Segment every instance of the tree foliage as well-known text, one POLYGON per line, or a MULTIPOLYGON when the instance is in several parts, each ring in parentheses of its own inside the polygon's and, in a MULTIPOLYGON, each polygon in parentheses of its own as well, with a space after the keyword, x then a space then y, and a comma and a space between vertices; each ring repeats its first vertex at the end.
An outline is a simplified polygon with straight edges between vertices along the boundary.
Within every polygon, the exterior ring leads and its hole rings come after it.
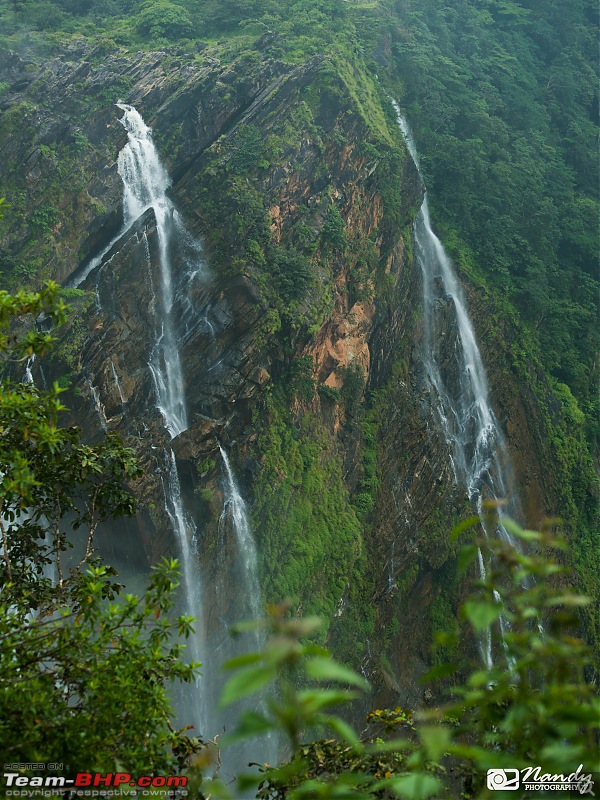
MULTIPOLYGON (((66 539, 68 530, 77 531, 83 527, 87 536, 82 563, 94 553, 93 538, 98 523, 115 515, 132 514, 135 508, 134 498, 122 482, 139 477, 140 470, 131 450, 124 447, 117 435, 111 435, 94 447, 83 443, 78 429, 60 427, 59 416, 64 407, 60 400, 61 389, 56 384, 46 391, 39 390, 33 382, 16 382, 5 377, 0 394, 0 468, 2 473, 0 491, 3 555, 0 567, 7 600, 34 602, 29 593, 35 589, 37 595, 44 584, 43 575, 51 562, 56 571, 59 591, 65 582, 63 554, 73 544, 66 539)), ((59 286, 51 283, 39 293, 19 292, 13 295, 0 291, 0 351, 6 368, 25 371, 25 359, 42 355, 48 351, 54 339, 49 333, 38 330, 31 322, 22 333, 11 331, 11 323, 16 316, 42 317, 54 325, 64 321, 66 308, 59 295, 59 286)))
MULTIPOLYGON (((583 676, 590 659, 589 647, 572 634, 577 625, 577 609, 590 600, 554 583, 558 574, 566 572, 554 558, 565 545, 548 527, 540 532, 524 530, 509 520, 503 520, 515 540, 540 550, 532 556, 505 541, 484 539, 465 545, 460 561, 462 571, 469 568, 480 549, 494 557, 485 582, 477 581, 461 612, 475 638, 492 626, 495 640, 493 665, 489 669, 477 663, 442 706, 418 713, 403 709, 377 709, 369 714, 367 728, 360 736, 331 710, 337 705, 347 703, 365 686, 363 678, 329 659, 325 650, 305 641, 315 630, 315 620, 287 619, 285 609, 272 609, 272 637, 264 651, 230 662, 230 668, 238 670, 224 691, 227 703, 280 676, 280 690, 267 700, 266 711, 243 716, 233 738, 253 736, 275 729, 284 735, 292 756, 289 761, 254 778, 246 776, 240 785, 259 783, 258 797, 264 800, 299 800, 303 798, 400 798, 418 800, 429 798, 489 798, 485 775, 489 769, 522 769, 540 764, 542 773, 571 775, 581 763, 584 775, 596 769, 600 706, 593 687, 583 676), (333 731, 334 735, 314 739, 315 727, 322 734, 333 731), (503 616, 503 633, 497 620, 503 616)), ((434 668, 423 680, 434 681, 453 672, 457 665, 443 664, 434 668)), ((479 523, 475 517, 458 526, 455 536, 479 523)), ((447 633, 438 638, 438 646, 446 646, 447 633)))
POLYGON ((138 19, 137 28, 142 34, 148 34, 154 38, 164 38, 175 40, 194 34, 194 26, 188 13, 183 6, 163 0, 148 0, 141 7, 138 19))
POLYGON ((18 604, 7 601, 13 587, 9 584, 1 591, 0 654, 0 751, 14 762, 68 764, 73 771, 82 770, 114 771, 120 763, 132 774, 171 769, 175 762, 173 751, 185 746, 171 723, 172 711, 165 683, 176 679, 190 680, 194 671, 180 661, 181 645, 172 644, 173 628, 183 634, 189 633, 189 621, 182 619, 175 626, 168 619, 175 586, 176 563, 164 563, 155 570, 144 598, 122 594, 114 582, 114 571, 102 565, 88 567, 65 593, 53 594, 43 578, 31 586, 18 604))
POLYGON ((141 474, 132 452, 114 435, 93 446, 82 443, 79 429, 60 427, 60 388, 39 391, 32 382, 15 382, 6 376, 25 370, 25 359, 48 352, 54 338, 42 329, 50 322, 60 324, 67 314, 56 284, 49 284, 39 292, 0 293, 0 354, 4 373, 0 387, 0 696, 0 748, 5 758, 24 763, 54 762, 112 772, 119 763, 134 773, 167 768, 174 762, 173 749, 188 746, 172 727, 170 702, 165 688, 167 680, 191 680, 194 670, 180 661, 182 646, 174 640, 174 634, 190 635, 190 619, 170 617, 176 580, 176 562, 165 562, 155 569, 143 598, 123 593, 112 569, 100 563, 95 554, 94 536, 98 523, 115 516, 134 513, 135 502, 125 483, 141 474))

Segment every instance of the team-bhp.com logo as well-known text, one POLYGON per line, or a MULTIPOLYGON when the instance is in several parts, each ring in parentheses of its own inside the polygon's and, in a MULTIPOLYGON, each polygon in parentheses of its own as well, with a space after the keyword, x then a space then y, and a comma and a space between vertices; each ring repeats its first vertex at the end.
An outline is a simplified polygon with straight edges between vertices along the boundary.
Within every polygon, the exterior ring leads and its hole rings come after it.
POLYGON ((134 787, 138 789, 159 788, 181 788, 187 786, 187 776, 141 776, 134 779, 130 774, 121 772, 113 773, 78 773, 74 778, 52 775, 30 777, 21 775, 17 772, 3 772, 7 788, 6 796, 22 796, 22 789, 56 789, 63 790, 79 788, 87 789, 104 788, 134 787))
POLYGON ((543 773, 540 766, 526 768, 521 770, 515 769, 488 769, 487 774, 487 786, 488 790, 509 791, 523 790, 532 791, 565 791, 578 792, 582 795, 588 794, 595 796, 593 789, 594 785, 592 774, 583 774, 583 765, 580 765, 575 772, 568 775, 561 774, 543 773))

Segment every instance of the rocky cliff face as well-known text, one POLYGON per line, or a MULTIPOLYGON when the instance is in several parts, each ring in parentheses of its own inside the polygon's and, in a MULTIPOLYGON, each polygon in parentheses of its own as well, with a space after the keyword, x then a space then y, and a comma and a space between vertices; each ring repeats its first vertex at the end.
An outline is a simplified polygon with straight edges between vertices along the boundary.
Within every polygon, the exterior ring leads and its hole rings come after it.
MULTIPOLYGON (((351 80, 324 58, 291 67, 269 57, 269 36, 226 64, 217 47, 196 53, 108 53, 82 45, 44 59, 34 54, 2 56, 0 78, 10 84, 1 104, 0 135, 6 157, 2 187, 13 207, 2 228, 2 266, 9 281, 34 275, 66 281, 116 237, 122 225, 122 185, 115 160, 126 139, 115 101, 133 103, 151 127, 172 181, 171 195, 192 234, 203 239, 206 269, 190 288, 176 324, 188 400, 189 428, 173 441, 185 505, 198 528, 198 566, 207 578, 207 628, 234 614, 236 587, 222 584, 234 544, 219 537, 223 476, 217 445, 229 448, 253 510, 265 595, 272 601, 292 593, 297 612, 319 611, 329 616, 329 641, 341 654, 360 663, 375 685, 378 703, 421 704, 417 679, 431 664, 430 629, 454 624, 459 593, 448 531, 467 506, 454 484, 448 451, 418 364, 420 278, 412 264, 410 226, 423 194, 418 174, 367 72, 356 71, 351 80)), ((151 208, 113 245, 74 301, 77 312, 45 370, 45 379, 70 379, 76 388, 67 395, 72 417, 91 440, 116 430, 140 457, 145 474, 135 489, 141 505, 135 522, 105 535, 105 549, 135 572, 178 549, 164 503, 166 431, 156 406, 149 362, 159 281, 156 221, 151 208)), ((536 454, 534 402, 523 398, 492 335, 486 342, 492 393, 512 447, 529 523, 538 521, 548 492, 536 454)), ((185 245, 172 257, 177 280, 185 280, 185 245)), ((484 330, 485 304, 473 293, 471 303, 484 330)), ((449 322, 445 340, 449 365, 456 333, 449 322)))

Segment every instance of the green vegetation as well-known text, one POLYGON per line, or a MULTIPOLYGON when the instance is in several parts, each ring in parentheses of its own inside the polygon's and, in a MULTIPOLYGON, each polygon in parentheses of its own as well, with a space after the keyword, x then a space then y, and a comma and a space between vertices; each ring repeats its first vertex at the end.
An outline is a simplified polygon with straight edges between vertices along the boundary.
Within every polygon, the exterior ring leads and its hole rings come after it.
MULTIPOLYGON (((180 664, 181 646, 172 643, 173 632, 189 635, 191 621, 184 616, 170 623, 175 564, 165 563, 156 569, 144 598, 122 595, 112 570, 93 559, 93 536, 98 522, 119 513, 132 513, 135 504, 121 483, 141 473, 130 451, 113 435, 95 447, 82 445, 77 430, 58 427, 58 387, 42 394, 33 386, 3 381, 0 394, 2 535, 0 635, 3 641, 0 740, 4 751, 24 762, 78 760, 96 770, 126 769, 133 773, 172 770, 199 746, 171 728, 165 680, 193 678, 193 669, 180 664), (80 537, 85 551, 79 566, 67 571, 65 552, 80 537), (57 582, 46 578, 49 565, 56 569, 57 582)), ((315 619, 298 619, 285 604, 271 610, 271 637, 264 651, 235 658, 228 666, 238 671, 224 689, 221 705, 231 704, 278 679, 278 688, 263 711, 245 711, 228 742, 274 730, 285 735, 291 757, 288 763, 237 779, 239 788, 254 786, 262 800, 391 797, 420 800, 430 797, 487 798, 484 776, 488 768, 530 768, 533 752, 545 771, 570 774, 580 762, 586 775, 593 770, 597 751, 598 701, 583 675, 590 662, 589 649, 573 635, 578 610, 590 601, 554 581, 566 571, 548 556, 565 546, 548 528, 537 534, 504 520, 513 535, 541 552, 526 556, 503 541, 484 540, 466 545, 459 559, 461 572, 469 571, 480 547, 492 550, 494 567, 462 607, 461 618, 477 636, 503 617, 510 625, 496 645, 497 661, 489 670, 479 667, 454 689, 456 700, 427 712, 377 709, 369 714, 369 729, 360 736, 332 708, 357 698, 368 686, 365 679, 332 659, 314 640, 320 637, 315 619), (337 738, 310 739, 332 731, 337 738)), ((330 453, 328 462, 305 434, 317 421, 306 416, 294 438, 281 401, 269 401, 267 481, 287 496, 286 512, 303 526, 289 531, 306 541, 312 518, 324 540, 326 519, 345 520, 346 530, 358 530, 348 504, 342 510, 334 497, 342 495, 339 469, 330 453), (307 517, 305 497, 323 499, 307 517)), ((38 293, 0 294, 0 349, 5 359, 16 360, 49 351, 53 337, 30 328, 16 338, 7 331, 15 317, 45 313, 58 325, 66 313, 56 284, 38 293)), ((465 659, 458 647, 459 625, 446 626, 437 639, 441 654, 465 659)), ((197 796, 230 797, 218 779, 204 777, 197 796)), ((365 474, 375 433, 369 415, 363 423, 365 474)), ((444 622, 451 611, 445 598, 431 606, 432 623, 444 622)), ((438 663, 429 673, 429 681, 454 673, 461 664, 438 663)), ((458 526, 453 539, 479 524, 476 517, 458 526)), ((297 369, 308 397, 308 360, 297 369)), ((315 602, 330 616, 327 597, 315 602)), ((316 572, 331 587, 332 572, 316 572)), ((343 547, 344 531, 332 531, 343 547)), ((581 422, 572 408, 572 422, 581 422)), ((573 403, 563 390, 564 403, 573 403)))
MULTIPOLYGON (((547 529, 538 534, 507 522, 514 537, 541 548, 537 556, 524 556, 503 541, 483 540, 465 545, 460 558, 462 572, 476 559, 479 546, 493 550, 499 567, 475 587, 461 609, 461 617, 476 636, 496 623, 501 615, 510 624, 499 647, 495 665, 488 669, 476 667, 443 706, 416 713, 402 708, 373 710, 367 717, 368 727, 360 736, 331 709, 353 700, 365 686, 364 678, 328 658, 327 651, 306 641, 315 638, 317 620, 288 618, 286 606, 273 609, 268 625, 272 635, 264 650, 230 662, 229 667, 237 671, 224 689, 222 704, 230 704, 279 678, 279 690, 269 697, 264 711, 243 714, 231 742, 275 730, 283 735, 292 758, 282 765, 239 778, 237 788, 256 786, 261 800, 300 800, 304 798, 398 798, 417 800, 436 797, 485 800, 496 795, 487 787, 486 774, 489 769, 523 769, 540 764, 541 773, 571 775, 581 763, 582 788, 594 790, 600 710, 593 688, 583 678, 590 654, 588 648, 571 634, 577 609, 590 600, 567 589, 550 588, 555 575, 563 571, 553 557, 565 544, 547 529), (321 737, 315 741, 308 738, 313 730, 321 737), (544 632, 536 623, 545 620, 544 632)), ((456 664, 438 664, 424 679, 430 683, 455 671, 456 664)), ((458 652, 458 624, 453 631, 438 636, 438 644, 458 652)), ((223 798, 232 796, 219 782, 205 781, 202 790, 223 798)), ((479 525, 478 517, 461 523, 453 536, 479 525)))
POLYGON ((399 80, 395 87, 413 125, 431 197, 434 215, 448 243, 451 233, 471 251, 479 274, 484 274, 486 282, 517 307, 528 336, 538 342, 544 365, 559 379, 567 383, 587 413, 596 395, 593 363, 598 346, 596 319, 598 222, 597 97, 596 53, 597 9, 586 0, 569 4, 523 0, 519 2, 451 3, 444 7, 434 0, 399 6, 393 11, 398 23, 392 30, 393 75, 399 80))
MULTIPOLYGON (((378 496, 381 410, 393 397, 377 391, 357 366, 340 371, 341 391, 316 383, 313 360, 296 357, 335 306, 340 278, 346 270, 348 303, 377 299, 380 310, 392 297, 397 275, 390 274, 388 260, 402 231, 407 258, 400 270, 411 266, 410 224, 415 211, 402 198, 411 174, 387 94, 399 100, 414 128, 435 224, 470 289, 474 314, 488 353, 509 370, 511 385, 521 386, 538 463, 542 464, 541 491, 564 517, 577 582, 592 598, 600 598, 597 478, 593 467, 597 442, 597 235, 598 231, 596 11, 589 0, 446 0, 393 1, 299 0, 286 4, 261 0, 0 0, 0 43, 33 59, 93 43, 86 55, 92 70, 111 60, 154 49, 179 72, 210 60, 233 69, 213 90, 232 115, 221 136, 202 153, 188 188, 215 274, 224 279, 249 275, 263 303, 258 344, 273 354, 289 382, 284 393, 280 380, 254 417, 259 431, 252 453, 261 467, 253 487, 256 528, 260 533, 263 584, 271 602, 293 596, 296 608, 324 615, 343 658, 358 660, 375 624, 373 567, 368 550, 369 527, 378 496), (253 80, 265 87, 275 74, 282 78, 259 117, 235 127, 253 80), (363 171, 346 196, 332 182, 349 165, 363 171), (318 409, 342 422, 336 439, 318 415, 318 409), (380 215, 369 236, 354 221, 380 215), (291 176, 272 189, 271 179, 276 172, 291 176), (294 212, 279 209, 281 188, 294 212), (310 198, 289 188, 311 186, 310 198), (354 464, 343 461, 346 443, 354 464), (310 80, 297 78, 310 67, 310 80)), ((49 278, 92 214, 107 210, 87 195, 92 162, 105 164, 93 139, 74 128, 89 114, 128 94, 133 78, 116 74, 86 98, 71 97, 74 126, 71 136, 48 134, 37 125, 47 109, 40 76, 19 104, 10 105, 0 118, 0 140, 22 140, 32 147, 7 154, 2 178, 10 201, 10 218, 0 224, 0 272, 7 287, 49 278)), ((524 690, 532 691, 526 648, 556 665, 538 678, 561 692, 558 671, 571 675, 583 650, 575 643, 573 664, 566 663, 567 643, 552 636, 541 642, 524 624, 525 611, 516 603, 512 643, 523 686, 510 684, 510 675, 473 675, 462 703, 480 707, 479 717, 458 730, 495 746, 504 735, 513 754, 524 757, 516 720, 531 737, 548 735, 545 721, 527 716, 524 690), (496 716, 501 707, 513 709, 504 720, 496 716)), ((457 581, 450 573, 457 546, 446 538, 449 510, 440 503, 422 527, 420 552, 397 579, 395 604, 380 656, 398 628, 403 605, 424 564, 443 585, 426 613, 427 624, 442 632, 436 663, 461 652, 455 637, 457 581)), ((270 775, 262 791, 277 798, 292 783, 298 797, 323 792, 323 779, 366 763, 354 744, 330 742, 302 751, 296 736, 296 764, 287 775, 270 775), (299 764, 318 782, 303 787, 299 764)), ((406 767, 403 782, 379 789, 416 797, 442 791, 444 778, 434 765, 416 784, 410 774, 438 761, 439 745, 482 766, 494 753, 462 752, 451 733, 423 735, 425 750, 409 764, 400 753, 390 755, 390 772, 406 767)), ((542 749, 574 738, 561 710, 547 694, 536 708, 559 723, 542 749)), ((74 373, 86 331, 74 322, 72 344, 63 343, 61 386, 74 373)), ((594 646, 600 642, 599 607, 572 601, 594 646)), ((184 127, 180 122, 156 141, 175 158, 180 156, 184 127)), ((475 628, 499 610, 490 597, 464 612, 475 628)), ((89 459, 93 468, 119 458, 120 445, 111 439, 89 459)), ((13 387, 11 398, 40 425, 29 388, 13 387)), ((500 552, 518 570, 546 576, 543 567, 500 552)), ((123 605, 138 631, 152 623, 146 611, 123 605)), ((80 585, 102 584, 100 597, 108 592, 104 573, 92 573, 80 585)), ((527 595, 534 609, 550 608, 548 597, 527 595)), ((197 467, 201 479, 215 468, 208 460, 197 467)), ((81 456, 76 433, 63 441, 81 456)), ((205 487, 198 496, 208 508, 214 495, 205 487)), ((60 478, 51 447, 47 469, 60 478)), ((84 617, 78 635, 89 637, 89 619, 84 617)), ((399 730, 413 727, 398 713, 399 730)), ((407 379, 409 353, 399 376, 407 379)), ((153 661, 159 685, 164 674, 153 661)), ((20 357, 42 345, 25 346, 20 357)), ((73 473, 64 475, 66 493, 73 473)), ((28 556, 18 564, 25 575, 28 556)))
MULTIPOLYGON (((384 4, 380 9, 387 32, 389 59, 381 72, 413 126, 429 196, 434 222, 463 276, 472 282, 491 310, 493 324, 480 323, 483 335, 493 328, 487 358, 495 359, 499 349, 507 352, 519 384, 533 393, 529 420, 540 440, 548 495, 555 498, 552 510, 563 515, 571 547, 569 557, 584 591, 599 597, 598 482, 593 463, 598 444, 597 352, 600 343, 597 324, 599 211, 597 141, 597 8, 587 0, 564 4, 534 0, 441 3, 435 0, 416 3, 384 4)), ((590 640, 598 650, 600 626, 598 606, 581 610, 590 640)))
POLYGON ((376 413, 372 412, 366 414, 361 426, 361 437, 363 465, 363 476, 353 500, 359 516, 363 516, 373 509, 379 484, 377 461, 377 426, 376 413))
POLYGON ((164 1, 148 0, 141 5, 137 25, 137 31, 154 39, 162 38, 173 41, 193 35, 195 27, 190 16, 184 7, 175 3, 164 1))
MULTIPOLYGON (((596 395, 591 368, 598 345, 595 322, 598 211, 595 106, 597 76, 594 72, 596 11, 589 0, 571 3, 567 12, 558 3, 488 1, 473 5, 456 1, 444 7, 436 0, 419 3, 345 3, 334 0, 304 0, 283 6, 268 0, 247 0, 243 3, 154 0, 117 0, 79 3, 63 0, 5 2, 0 5, 0 18, 6 31, 16 34, 21 27, 89 34, 98 26, 125 45, 153 45, 233 34, 240 37, 239 50, 250 57, 245 29, 274 32, 269 53, 296 62, 327 51, 332 63, 321 73, 331 92, 341 80, 361 118, 384 143, 392 141, 380 90, 355 52, 377 50, 385 39, 390 57, 376 68, 406 108, 414 126, 436 218, 447 240, 471 252, 478 273, 517 307, 530 336, 537 340, 545 367, 569 386, 588 416, 596 395)), ((229 166, 234 173, 268 165, 277 159, 278 145, 252 124, 238 130, 229 166)), ((31 223, 45 231, 51 229, 55 206, 48 204, 49 192, 44 188, 45 204, 32 211, 31 223)), ((234 186, 245 217, 253 206, 242 185, 234 186)), ((324 244, 331 235, 343 246, 341 228, 333 233, 333 217, 326 222, 324 244)), ((41 145, 41 158, 57 158, 52 146, 41 145)), ((378 144, 365 142, 376 158, 378 144)), ((388 196, 388 218, 395 198, 388 196)), ((385 153, 378 172, 385 173, 385 153)))
POLYGON ((321 233, 321 239, 326 248, 339 251, 343 253, 347 245, 346 230, 346 225, 337 207, 332 204, 328 210, 328 216, 321 233))
POLYGON ((191 39, 221 39, 243 35, 247 28, 254 37, 272 29, 280 33, 274 55, 286 54, 290 58, 302 59, 325 52, 325 48, 348 36, 347 9, 336 0, 302 0, 291 5, 282 5, 270 0, 251 0, 218 2, 214 0, 114 0, 91 0, 84 2, 73 0, 17 0, 3 0, 0 9, 2 26, 5 33, 14 35, 25 29, 58 35, 94 35, 99 28, 116 43, 129 45, 148 44, 152 46, 174 43, 188 44, 191 39))
POLYGON ((268 426, 260 433, 256 446, 262 458, 262 467, 255 492, 254 518, 260 535, 261 573, 267 602, 279 602, 290 597, 306 613, 316 613, 332 620, 361 551, 360 525, 351 506, 342 479, 340 458, 332 448, 326 430, 315 415, 307 414, 293 423, 282 396, 267 400, 268 426))
MULTIPOLYGON (((541 418, 540 433, 546 443, 548 473, 552 477, 556 495, 556 508, 562 510, 564 529, 569 539, 570 546, 567 558, 574 569, 580 589, 593 598, 600 598, 600 549, 597 536, 599 522, 598 479, 593 459, 588 447, 589 427, 579 405, 568 387, 555 381, 551 383, 551 394, 534 379, 529 381, 540 399, 541 418)), ((600 642, 600 604, 596 603, 580 609, 588 639, 597 653, 600 642)))
POLYGON ((70 306, 71 311, 69 320, 62 330, 48 359, 49 366, 54 372, 59 374, 66 371, 70 374, 79 374, 81 367, 81 358, 82 350, 87 340, 88 331, 84 322, 84 316, 86 312, 94 302, 94 295, 77 289, 61 289, 61 297, 71 301, 70 306))
POLYGON ((2 170, 2 184, 8 200, 4 217, 0 222, 0 273, 5 287, 16 289, 23 285, 40 285, 41 281, 55 277, 60 268, 63 252, 69 254, 70 239, 79 236, 87 215, 104 211, 87 193, 86 159, 88 155, 94 156, 97 152, 86 144, 86 152, 81 151, 83 135, 75 130, 72 138, 61 133, 49 144, 44 144, 45 133, 37 127, 38 115, 47 98, 40 98, 35 102, 23 102, 12 106, 0 117, 0 140, 6 143, 7 151, 2 170))
MULTIPOLYGON (((173 637, 190 635, 191 619, 172 617, 177 562, 165 562, 156 567, 143 598, 123 593, 114 570, 101 563, 95 554, 94 537, 99 522, 134 513, 136 501, 123 484, 141 475, 136 459, 114 433, 95 446, 83 445, 79 429, 59 427, 62 406, 58 384, 43 393, 32 384, 14 383, 4 376, 0 385, 0 528, 2 539, 0 562, 0 751, 13 762, 71 764, 75 773, 83 764, 100 771, 114 771, 118 763, 133 774, 176 768, 175 751, 196 746, 172 728, 172 713, 166 685, 173 680, 191 681, 195 670, 180 661, 183 648, 173 637)), ((32 327, 33 319, 42 312, 58 326, 64 321, 66 311, 57 284, 50 284, 39 293, 0 293, 0 350, 3 366, 48 352, 54 338, 32 327), (29 323, 17 336, 10 328, 18 320, 29 323)))
POLYGON ((267 397, 259 421, 259 435, 253 447, 262 466, 254 489, 254 518, 262 564, 261 571, 266 600, 275 603, 289 597, 305 613, 318 613, 331 623, 325 634, 334 641, 336 653, 348 663, 358 665, 375 630, 375 608, 370 604, 375 588, 375 575, 370 565, 366 545, 372 511, 379 486, 377 470, 377 408, 366 414, 360 401, 364 384, 364 375, 361 369, 350 368, 342 372, 344 383, 341 391, 315 383, 313 358, 303 357, 294 360, 285 376, 267 397), (325 409, 334 403, 345 418, 347 435, 356 439, 357 469, 360 478, 350 493, 342 478, 342 451, 330 436, 327 424, 319 418, 317 402, 325 409))

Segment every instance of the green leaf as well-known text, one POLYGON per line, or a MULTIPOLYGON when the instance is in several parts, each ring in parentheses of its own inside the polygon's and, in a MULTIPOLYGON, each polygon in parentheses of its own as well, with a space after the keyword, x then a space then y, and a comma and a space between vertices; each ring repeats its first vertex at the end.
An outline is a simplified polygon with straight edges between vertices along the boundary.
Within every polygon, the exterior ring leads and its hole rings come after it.
POLYGON ((518 523, 507 517, 502 517, 499 521, 500 523, 508 532, 517 537, 526 540, 532 540, 536 541, 540 539, 541 535, 539 532, 526 530, 521 527, 518 523))
POLYGON ((298 698, 301 704, 305 705, 305 713, 309 714, 313 714, 323 709, 334 705, 343 704, 360 696, 356 692, 337 690, 315 689, 313 690, 303 690, 298 693, 298 698))
POLYGON ((462 576, 476 557, 479 549, 477 545, 473 544, 469 544, 462 547, 457 560, 457 575, 462 576))
POLYGON ((378 791, 382 789, 386 789, 391 790, 404 800, 426 800, 431 797, 438 795, 442 788, 441 783, 438 779, 427 773, 413 773, 403 776, 397 776, 378 782, 371 787, 371 791, 378 791))
POLYGON ((327 725, 335 731, 339 736, 350 744, 357 748, 360 746, 360 739, 352 727, 343 720, 335 716, 324 716, 320 719, 322 723, 327 725))
POLYGON ((246 711, 240 717, 235 731, 221 739, 221 744, 225 746, 247 738, 259 736, 273 729, 273 723, 263 715, 254 711, 246 711))
POLYGON ((487 601, 475 600, 467 600, 462 607, 462 612, 472 625, 475 631, 479 632, 487 628, 500 617, 502 610, 502 605, 500 604, 487 601))
POLYGON ((303 646, 303 651, 305 655, 310 656, 320 656, 328 658, 330 657, 329 651, 324 646, 313 643, 308 643, 303 646))
POLYGON ((364 783, 364 775, 344 772, 332 781, 309 780, 303 782, 286 796, 291 800, 372 800, 372 794, 361 790, 360 785, 364 783))
POLYGON ((312 636, 323 628, 323 620, 317 616, 309 616, 294 620, 294 628, 298 636, 303 638, 312 636))
POLYGON ((485 670, 480 670, 473 673, 469 676, 468 683, 469 686, 475 688, 480 688, 484 686, 488 686, 492 680, 490 672, 485 670))
MULTIPOLYGON (((238 776, 237 785, 238 789, 245 795, 248 789, 255 789, 262 779, 263 776, 259 773, 256 774, 246 773, 238 776)), ((210 797, 213 795, 207 795, 210 797)), ((204 783, 203 788, 204 790, 204 783)))
POLYGON ((480 518, 477 516, 472 516, 462 521, 453 528, 450 535, 450 539, 453 541, 457 539, 464 532, 473 528, 480 523, 480 518))
POLYGON ((245 653, 229 660, 223 664, 223 668, 229 670, 237 668, 260 661, 262 656, 260 653, 245 653))
POLYGON ((434 726, 425 726, 419 729, 419 733, 428 757, 432 761, 437 762, 445 753, 448 747, 451 737, 451 730, 441 725, 434 726))
POLYGON ((583 742, 579 744, 569 744, 565 742, 552 743, 546 746, 541 750, 540 755, 541 763, 564 764, 569 764, 579 763, 580 759, 584 758, 585 748, 583 742))
POLYGON ((546 607, 556 606, 579 607, 588 605, 592 602, 590 597, 573 594, 566 594, 548 599, 545 603, 546 607))
POLYGON ((264 627, 264 622, 260 620, 249 620, 245 621, 241 621, 234 624, 230 629, 232 636, 237 636, 242 634, 246 632, 252 632, 264 627))
POLYGON ((321 657, 316 657, 307 661, 306 666, 306 671, 308 676, 316 680, 327 680, 336 681, 360 687, 366 690, 370 689, 369 683, 363 678, 351 669, 335 661, 331 658, 321 657))
POLYGON ((257 691, 276 677, 276 671, 274 667, 270 666, 260 666, 243 669, 229 679, 224 688, 219 704, 221 708, 225 707, 242 698, 257 691))
POLYGON ((414 747, 413 743, 406 739, 392 739, 394 740, 383 741, 379 741, 366 747, 366 752, 373 754, 396 752, 400 752, 412 749, 414 747))

